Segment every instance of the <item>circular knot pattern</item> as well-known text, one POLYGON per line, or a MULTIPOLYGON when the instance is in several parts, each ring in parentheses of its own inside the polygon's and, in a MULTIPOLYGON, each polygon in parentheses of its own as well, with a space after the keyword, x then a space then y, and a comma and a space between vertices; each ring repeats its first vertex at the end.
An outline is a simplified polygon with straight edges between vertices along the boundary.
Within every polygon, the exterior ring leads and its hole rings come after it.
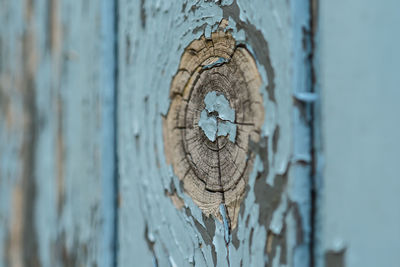
POLYGON ((255 61, 248 50, 241 46, 236 46, 235 41, 231 34, 221 29, 211 34, 211 39, 203 37, 191 42, 182 55, 179 69, 172 81, 170 91, 171 104, 164 123, 164 142, 167 161, 172 164, 174 172, 182 183, 185 191, 202 210, 207 215, 212 215, 223 220, 218 208, 221 204, 225 206, 232 228, 236 226, 240 204, 245 194, 245 189, 253 163, 254 155, 249 149, 250 140, 258 142, 260 133, 260 129, 264 119, 264 111, 260 92, 261 80, 255 61))

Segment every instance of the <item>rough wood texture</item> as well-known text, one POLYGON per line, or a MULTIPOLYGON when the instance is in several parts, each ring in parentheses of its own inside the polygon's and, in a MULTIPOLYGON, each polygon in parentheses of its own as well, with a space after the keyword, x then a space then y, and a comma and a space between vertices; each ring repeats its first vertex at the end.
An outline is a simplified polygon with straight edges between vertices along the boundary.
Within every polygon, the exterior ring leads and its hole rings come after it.
MULTIPOLYGON (((306 92, 310 87, 308 30, 309 10, 308 1, 182 1, 143 1, 121 0, 119 4, 119 69, 118 122, 119 126, 118 151, 120 178, 119 239, 118 262, 124 266, 134 262, 139 266, 215 266, 308 266, 310 249, 310 217, 309 192, 310 171, 309 112, 306 92), (185 115, 175 109, 186 105, 184 94, 180 95, 185 89, 185 82, 202 62, 190 61, 191 50, 184 50, 195 40, 212 39, 212 33, 217 31, 223 18, 230 21, 226 28, 240 47, 244 46, 252 54, 261 78, 260 94, 264 111, 259 139, 249 144, 249 151, 254 154, 254 160, 237 220, 237 227, 227 235, 225 225, 212 215, 207 217, 188 194, 180 169, 187 170, 187 166, 177 167, 179 158, 175 159, 171 150, 183 129, 176 123, 186 121, 180 117, 168 127, 178 125, 177 129, 168 129, 167 133, 174 131, 179 135, 164 138, 163 120, 173 114, 185 115), (181 62, 190 62, 190 73, 180 69, 182 54, 189 58, 181 62)), ((211 74, 228 67, 230 63, 212 60, 203 64, 215 66, 202 72, 211 74)), ((206 103, 204 95, 199 95, 191 105, 202 112, 206 103)), ((234 100, 227 92, 225 97, 235 111, 234 100)), ((212 146, 213 133, 204 140, 212 146)), ((229 139, 230 135, 220 134, 219 139, 229 139)), ((220 114, 207 113, 217 118, 220 114)), ((203 134, 198 128, 196 134, 203 134)))
POLYGON ((400 42, 398 1, 263 0, 182 0, 92 0, 78 1, 56 0, 0 0, 0 267, 47 266, 330 266, 340 267, 398 266, 400 245, 399 174, 397 169, 400 131, 398 120, 400 42), (316 11, 318 1, 320 24, 316 24, 316 13, 310 18, 310 3, 316 11), (118 50, 113 42, 118 32, 118 50), (204 191, 214 193, 207 200, 204 191), (313 87, 321 97, 309 91, 313 87), (315 44, 309 37, 315 33, 315 44), (312 136, 314 151, 310 153, 312 136), (190 152, 182 154, 182 146, 190 152))
POLYGON ((261 95, 259 91, 261 84, 261 79, 253 58, 245 48, 237 47, 234 40, 229 32, 225 32, 223 28, 211 34, 211 39, 207 39, 203 36, 189 44, 182 56, 178 73, 174 76, 170 90, 171 104, 164 126, 164 136, 165 150, 167 163, 172 163, 174 172, 183 183, 184 190, 202 210, 207 216, 212 215, 222 221, 222 215, 220 211, 220 204, 226 210, 230 228, 236 228, 238 214, 253 163, 254 155, 249 149, 250 142, 258 142, 264 115, 261 95), (228 137, 227 133, 217 135, 218 124, 224 125, 229 114, 224 114, 221 102, 214 103, 220 111, 211 110, 205 111, 206 106, 205 99, 212 97, 212 92, 216 92, 214 98, 223 96, 222 100, 226 98, 233 114, 230 122, 234 130, 228 137), (201 120, 208 112, 216 112, 216 118, 211 123, 210 127, 216 127, 210 140, 202 128, 201 120))
POLYGON ((74 1, 14 0, 0 2, 0 240, 0 266, 110 266, 113 260, 114 224, 114 132, 113 128, 114 96, 114 48, 113 6, 112 1, 74 1))

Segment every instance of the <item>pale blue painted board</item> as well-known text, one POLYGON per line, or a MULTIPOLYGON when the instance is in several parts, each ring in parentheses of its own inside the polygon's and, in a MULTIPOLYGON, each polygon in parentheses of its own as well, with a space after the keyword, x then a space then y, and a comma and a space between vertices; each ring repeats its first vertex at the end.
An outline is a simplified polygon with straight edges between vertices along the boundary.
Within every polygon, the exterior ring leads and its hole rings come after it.
POLYGON ((227 266, 224 228, 222 223, 212 218, 206 223, 213 226, 207 231, 201 211, 183 191, 176 176, 165 158, 162 127, 163 118, 169 107, 169 89, 172 78, 177 71, 181 55, 188 44, 202 35, 208 37, 217 27, 223 17, 230 20, 229 27, 238 43, 244 44, 254 55, 263 80, 262 93, 266 111, 262 134, 266 139, 263 152, 264 163, 258 157, 249 182, 249 192, 246 198, 243 212, 239 219, 237 235, 228 246, 231 266, 265 266, 277 266, 284 264, 291 266, 308 266, 310 258, 310 170, 311 158, 310 125, 307 117, 310 113, 310 103, 295 105, 295 97, 310 91, 311 87, 309 52, 309 1, 168 1, 121 0, 119 4, 118 71, 118 151, 120 179, 119 240, 118 261, 124 267, 134 262, 140 266, 227 266), (286 247, 278 246, 266 254, 267 235, 272 236, 275 232, 286 243, 286 247), (277 184, 274 208, 268 211, 268 204, 259 199, 265 197, 264 191, 277 184), (172 192, 171 186, 176 188, 178 196, 184 200, 186 206, 179 211, 174 205, 166 192, 172 192), (263 170, 268 167, 268 176, 256 180, 257 173, 263 170), (260 224, 261 213, 266 214, 270 223, 260 224), (273 150, 273 137, 279 125, 280 132, 276 136, 276 151, 273 150), (280 183, 284 185, 281 192, 277 189, 280 183), (266 90, 267 85, 276 89, 270 91, 266 90), (255 187, 261 191, 256 194, 255 187))
POLYGON ((114 261, 115 225, 115 128, 115 13, 113 1, 0 1, 1 18, 0 33, 0 125, 1 129, 0 148, 0 266, 72 266, 81 265, 112 266, 114 261))
POLYGON ((336 1, 320 0, 316 63, 318 82, 318 89, 321 95, 319 123, 320 131, 319 149, 321 189, 319 207, 319 243, 318 266, 324 266, 323 262, 327 253, 342 255, 346 267, 363 267, 376 266, 397 267, 400 262, 400 174, 399 170, 400 132, 399 116, 400 82, 399 68, 400 56, 400 36, 399 32, 400 18, 400 2, 395 0, 381 1, 360 0, 350 1, 336 1))

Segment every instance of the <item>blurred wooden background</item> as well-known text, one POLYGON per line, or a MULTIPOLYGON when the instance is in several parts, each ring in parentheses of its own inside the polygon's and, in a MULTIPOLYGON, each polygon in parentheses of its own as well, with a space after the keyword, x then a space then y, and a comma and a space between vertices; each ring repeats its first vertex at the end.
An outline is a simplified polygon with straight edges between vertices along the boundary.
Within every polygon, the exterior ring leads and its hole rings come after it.
POLYGON ((135 0, 0 0, 0 266, 279 266, 398 267, 400 262, 400 177, 398 169, 400 145, 400 86, 399 64, 400 60, 400 5, 398 1, 258 0, 187 1, 135 0), (275 101, 265 89, 266 121, 263 131, 267 141, 257 147, 261 155, 249 184, 249 192, 232 242, 225 247, 223 227, 218 221, 204 217, 179 186, 179 182, 165 161, 162 139, 162 118, 169 105, 168 93, 170 82, 177 69, 184 47, 202 34, 208 35, 223 17, 228 19, 235 38, 251 49, 261 70, 265 87, 275 85, 275 101), (184 198, 184 208, 176 209, 170 196, 184 198))

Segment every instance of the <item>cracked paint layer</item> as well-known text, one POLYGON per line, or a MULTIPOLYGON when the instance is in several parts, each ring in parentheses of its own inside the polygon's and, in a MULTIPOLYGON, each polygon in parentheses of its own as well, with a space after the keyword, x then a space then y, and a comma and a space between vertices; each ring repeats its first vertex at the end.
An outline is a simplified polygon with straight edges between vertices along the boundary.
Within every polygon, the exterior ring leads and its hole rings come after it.
POLYGON ((206 106, 202 112, 198 124, 204 132, 209 140, 213 142, 215 141, 217 136, 225 136, 229 135, 229 140, 234 143, 236 136, 236 131, 237 127, 234 123, 235 119, 235 112, 230 106, 228 101, 223 94, 213 91, 208 93, 205 97, 204 102, 206 106), (218 113, 216 115, 212 114, 214 112, 218 113))
POLYGON ((251 171, 254 154, 249 149, 249 141, 257 143, 264 114, 261 95, 259 91, 261 79, 254 60, 248 50, 244 46, 237 47, 231 34, 224 28, 227 24, 222 20, 217 31, 211 33, 211 38, 207 39, 203 36, 191 42, 182 55, 178 70, 172 81, 170 91, 171 104, 163 126, 164 143, 167 162, 171 162, 175 173, 182 182, 184 190, 202 210, 208 216, 213 216, 222 221, 223 219, 218 207, 221 203, 225 206, 230 228, 234 229, 237 224, 237 218, 244 195, 249 172, 251 171), (211 68, 202 68, 218 61, 222 57, 229 59, 223 64, 216 64, 211 68))
MULTIPOLYGON (((151 265, 155 256, 159 266, 168 266, 172 256, 177 266, 186 266, 194 263, 198 266, 261 266, 269 265, 308 266, 308 199, 309 163, 294 158, 309 158, 309 144, 306 106, 313 100, 305 93, 308 89, 306 61, 309 53, 303 49, 303 29, 308 27, 308 1, 261 1, 223 0, 216 3, 212 1, 147 1, 145 5, 146 25, 144 30, 134 11, 140 6, 140 0, 121 0, 119 10, 121 35, 119 41, 120 58, 125 59, 120 63, 119 120, 125 122, 119 131, 121 186, 120 230, 124 233, 120 238, 119 262, 126 265, 134 261, 143 266, 151 265), (198 50, 185 50, 193 40, 212 38, 213 33, 224 27, 236 41, 237 49, 246 48, 253 56, 262 80, 259 91, 264 112, 258 140, 248 143, 255 156, 252 160, 253 167, 245 191, 245 197, 240 207, 236 227, 231 233, 227 244, 223 217, 217 205, 218 220, 215 215, 207 217, 193 200, 185 191, 183 180, 179 179, 169 161, 173 158, 165 148, 163 129, 168 112, 178 108, 167 99, 180 98, 183 103, 189 99, 184 81, 194 82, 198 77, 189 78, 194 70, 180 67, 181 56, 185 51, 194 55, 198 50), (170 188, 172 182, 176 190, 176 195, 183 200, 184 209, 177 209, 164 192, 170 188), (143 235, 145 224, 154 236, 154 253, 145 246, 143 235), (306 101, 298 106, 294 104, 296 96, 306 101), (264 192, 270 192, 265 203, 264 192), (176 90, 170 93, 171 82, 176 90)), ((226 56, 217 56, 211 61, 199 63, 199 71, 214 71, 219 68, 227 68, 226 56)), ((240 120, 237 107, 231 106, 235 113, 236 125, 236 140, 240 139, 241 132, 246 131, 247 121, 240 120)), ((217 135, 218 130, 213 123, 209 136, 217 139, 226 137, 217 135)), ((205 108, 204 95, 199 100, 204 106, 199 109, 199 116, 205 108)), ((180 124, 173 130, 178 134, 186 125, 180 124)), ((182 156, 176 157, 176 163, 185 166, 182 156)), ((211 141, 205 134, 203 139, 211 141)))

